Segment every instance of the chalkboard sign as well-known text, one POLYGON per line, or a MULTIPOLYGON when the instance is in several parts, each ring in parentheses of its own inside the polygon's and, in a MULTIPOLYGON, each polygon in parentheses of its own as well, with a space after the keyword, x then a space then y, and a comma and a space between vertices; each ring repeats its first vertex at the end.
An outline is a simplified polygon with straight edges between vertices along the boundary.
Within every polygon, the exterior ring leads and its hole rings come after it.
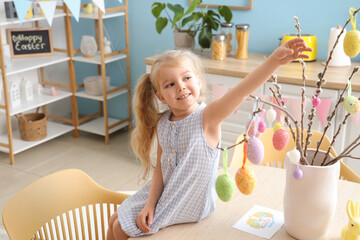
POLYGON ((19 57, 38 56, 45 56, 54 54, 53 50, 51 32, 51 28, 18 28, 16 29, 7 29, 8 42, 10 46, 11 54, 13 58, 19 57))

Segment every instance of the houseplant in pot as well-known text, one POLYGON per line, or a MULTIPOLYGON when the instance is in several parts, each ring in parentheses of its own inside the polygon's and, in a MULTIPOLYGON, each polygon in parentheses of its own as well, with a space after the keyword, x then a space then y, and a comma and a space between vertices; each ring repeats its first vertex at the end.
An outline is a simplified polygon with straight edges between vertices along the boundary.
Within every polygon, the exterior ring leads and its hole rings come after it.
POLYGON ((210 46, 212 34, 212 30, 216 30, 219 28, 221 16, 231 20, 232 14, 230 9, 226 6, 219 6, 218 9, 219 13, 209 9, 205 8, 200 11, 195 11, 196 7, 203 1, 199 0, 193 0, 187 10, 179 4, 174 5, 169 3, 168 4, 157 2, 152 3, 152 13, 156 20, 155 24, 157 32, 160 34, 169 22, 171 24, 171 28, 174 29, 174 41, 176 49, 185 48, 193 49, 195 42, 195 35, 199 32, 198 40, 199 44, 202 48, 209 48, 210 46))
MULTIPOLYGON (((312 130, 316 108, 320 104, 322 88, 326 81, 326 74, 329 62, 333 51, 331 51, 324 67, 323 71, 318 74, 317 88, 312 96, 311 103, 311 110, 307 116, 304 110, 305 103, 306 79, 306 66, 304 61, 300 60, 302 71, 303 86, 300 90, 301 102, 301 115, 298 121, 287 110, 281 94, 281 88, 277 81, 277 76, 273 76, 273 86, 269 87, 272 94, 272 98, 277 104, 268 102, 260 98, 252 97, 265 104, 277 108, 285 117, 285 122, 289 128, 288 129, 275 129, 272 140, 275 149, 280 150, 284 149, 278 147, 282 139, 286 139, 286 143, 281 146, 287 145, 289 139, 293 139, 295 148, 288 152, 285 162, 286 174, 286 184, 284 194, 284 212, 285 228, 289 234, 298 239, 324 239, 331 223, 337 220, 333 218, 337 202, 337 190, 340 171, 340 160, 345 157, 360 159, 356 156, 352 156, 351 152, 355 149, 360 146, 360 135, 358 130, 357 135, 337 156, 333 148, 335 141, 351 114, 355 114, 360 111, 359 98, 351 97, 351 80, 355 74, 360 71, 358 67, 354 68, 349 76, 345 76, 348 80, 339 96, 333 108, 327 118, 327 122, 322 132, 317 132, 312 130), (344 119, 335 125, 334 137, 328 138, 326 134, 335 116, 344 119), (345 108, 346 112, 340 115, 340 108, 345 108), (279 140, 278 137, 280 133, 286 136, 279 140), (307 124, 304 124, 305 117, 309 120, 307 124)), ((335 48, 341 35, 349 21, 345 24, 334 45, 333 50, 335 48)), ((297 18, 295 18, 297 22, 298 35, 300 38, 300 25, 297 18)), ((262 111, 259 109, 253 112, 254 116, 262 111)), ((245 134, 244 141, 251 146, 245 134)), ((352 17, 359 11, 354 9, 352 17)))

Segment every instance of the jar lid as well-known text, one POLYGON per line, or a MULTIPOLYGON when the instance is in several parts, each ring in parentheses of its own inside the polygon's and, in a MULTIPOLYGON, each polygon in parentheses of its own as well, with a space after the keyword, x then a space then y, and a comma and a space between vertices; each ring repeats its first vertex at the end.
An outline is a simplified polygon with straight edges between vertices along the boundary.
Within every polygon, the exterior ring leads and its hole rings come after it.
POLYGON ((226 38, 227 37, 223 34, 213 34, 212 36, 212 40, 217 41, 224 41, 226 38))
POLYGON ((221 23, 221 27, 223 27, 228 28, 233 27, 234 24, 230 22, 231 23, 221 23))
POLYGON ((235 28, 236 26, 236 29, 241 29, 245 30, 249 28, 250 25, 248 24, 236 24, 235 28))

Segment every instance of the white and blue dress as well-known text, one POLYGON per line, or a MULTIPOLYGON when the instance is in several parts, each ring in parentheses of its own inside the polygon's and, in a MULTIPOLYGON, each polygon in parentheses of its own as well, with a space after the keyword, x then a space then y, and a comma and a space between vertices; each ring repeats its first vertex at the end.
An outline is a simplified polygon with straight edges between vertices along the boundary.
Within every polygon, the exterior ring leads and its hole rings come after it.
POLYGON ((144 233, 136 226, 136 220, 139 213, 143 208, 147 201, 151 184, 151 180, 135 194, 127 198, 119 207, 117 211, 120 224, 123 231, 131 237, 152 234, 167 226, 182 223, 197 222, 213 213, 215 208, 215 200, 216 196, 215 185, 220 150, 212 147, 208 145, 205 139, 203 129, 203 111, 206 105, 205 103, 201 103, 199 107, 192 113, 184 119, 177 121, 170 121, 169 118, 171 114, 170 110, 165 113, 158 123, 158 135, 159 143, 162 149, 161 164, 164 188, 155 208, 155 213, 150 233, 144 233))

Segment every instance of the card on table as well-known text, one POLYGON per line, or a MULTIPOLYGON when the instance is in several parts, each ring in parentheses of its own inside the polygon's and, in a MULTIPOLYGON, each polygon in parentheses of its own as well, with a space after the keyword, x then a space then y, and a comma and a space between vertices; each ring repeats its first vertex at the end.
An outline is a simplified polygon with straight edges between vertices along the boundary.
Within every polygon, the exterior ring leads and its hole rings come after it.
POLYGON ((280 229, 284 222, 283 212, 257 205, 254 205, 238 222, 233 225, 234 228, 243 231, 250 233, 257 236, 263 237, 269 239, 280 229))

